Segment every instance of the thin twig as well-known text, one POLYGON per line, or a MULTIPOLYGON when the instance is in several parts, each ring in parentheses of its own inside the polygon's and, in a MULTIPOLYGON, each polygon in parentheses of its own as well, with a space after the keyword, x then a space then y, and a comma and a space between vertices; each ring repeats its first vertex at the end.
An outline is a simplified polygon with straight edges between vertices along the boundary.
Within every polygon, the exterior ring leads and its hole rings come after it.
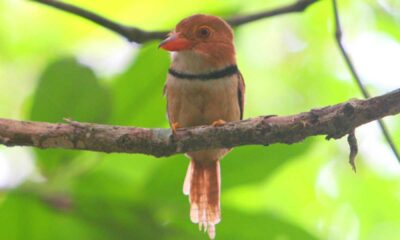
POLYGON ((159 40, 165 38, 169 31, 148 31, 142 30, 138 28, 121 24, 106 18, 95 13, 79 7, 70 4, 55 0, 30 0, 36 2, 50 6, 81 17, 93 22, 110 30, 126 38, 129 42, 143 43, 152 40, 159 40))
MULTIPOLYGON (((349 69, 352 75, 354 80, 356 81, 357 85, 361 91, 364 98, 370 98, 370 95, 365 87, 350 58, 343 44, 342 39, 343 34, 339 16, 337 4, 336 0, 332 0, 334 13, 336 31, 335 32, 336 41, 340 49, 341 54, 342 54, 349 69)), ((378 122, 382 132, 385 138, 391 149, 400 164, 400 156, 399 152, 396 147, 393 140, 388 131, 386 126, 383 121, 384 120, 379 119, 378 122)))
MULTIPOLYGON (((229 122, 220 127, 206 126, 179 129, 173 136, 170 129, 152 129, 103 125, 90 123, 79 123, 71 121, 67 124, 57 124, 41 122, 27 122, 12 120, 0 119, 0 139, 7 139, 7 141, 0 141, 0 144, 8 146, 31 146, 39 148, 58 148, 107 152, 143 153, 158 157, 199 150, 221 148, 229 148, 244 145, 268 145, 276 143, 290 144, 302 141, 310 136, 325 135, 336 139, 345 136, 359 126, 383 117, 400 113, 400 89, 377 97, 364 100, 352 100, 343 103, 289 116, 263 116, 238 122, 229 122)), ((355 153, 353 144, 353 154, 355 153)))
POLYGON ((299 0, 289 5, 288 5, 274 9, 252 14, 239 16, 234 16, 230 18, 226 19, 226 20, 230 25, 234 27, 238 26, 262 19, 279 15, 291 13, 302 12, 312 4, 318 1, 319 0, 299 0))
MULTIPOLYGON (((55 0, 30 0, 32 1, 47 5, 81 17, 93 22, 110 30, 124 37, 130 42, 143 43, 153 40, 159 40, 165 38, 169 31, 147 31, 134 27, 115 22, 98 14, 73 5, 55 0)), ((250 22, 259 20, 261 19, 288 13, 302 12, 310 5, 318 1, 319 0, 300 0, 288 5, 270 10, 263 11, 253 14, 232 17, 226 20, 233 26, 239 26, 250 22)))

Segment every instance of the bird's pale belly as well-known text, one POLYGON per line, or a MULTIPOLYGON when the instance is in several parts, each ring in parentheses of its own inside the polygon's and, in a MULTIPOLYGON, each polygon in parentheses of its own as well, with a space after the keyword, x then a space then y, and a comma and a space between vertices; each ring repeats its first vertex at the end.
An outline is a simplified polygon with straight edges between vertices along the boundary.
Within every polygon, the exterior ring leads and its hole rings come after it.
POLYGON ((193 80, 177 79, 173 77, 169 78, 167 84, 167 93, 170 122, 177 122, 180 127, 187 127, 201 125, 208 125, 220 119, 227 122, 240 120, 240 110, 238 98, 238 79, 236 75, 230 76, 230 77, 207 81, 193 80))

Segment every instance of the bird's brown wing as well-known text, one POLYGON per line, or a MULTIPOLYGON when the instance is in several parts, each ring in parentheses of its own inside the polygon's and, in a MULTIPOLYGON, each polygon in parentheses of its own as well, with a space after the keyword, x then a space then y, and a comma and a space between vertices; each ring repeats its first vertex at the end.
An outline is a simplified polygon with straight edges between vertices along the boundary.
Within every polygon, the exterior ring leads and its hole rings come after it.
POLYGON ((170 113, 168 97, 167 94, 168 96, 167 87, 167 83, 165 83, 163 90, 163 95, 166 99, 166 116, 169 122, 170 126, 172 125, 170 113))
POLYGON ((245 85, 243 77, 241 73, 239 71, 238 76, 239 80, 238 85, 238 102, 240 110, 240 120, 244 119, 243 118, 244 107, 245 97, 245 85))

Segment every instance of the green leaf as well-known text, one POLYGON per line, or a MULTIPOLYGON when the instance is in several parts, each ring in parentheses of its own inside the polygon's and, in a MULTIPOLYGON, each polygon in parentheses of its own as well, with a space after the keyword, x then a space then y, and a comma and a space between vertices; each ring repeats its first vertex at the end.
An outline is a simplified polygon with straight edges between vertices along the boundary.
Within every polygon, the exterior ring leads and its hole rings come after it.
POLYGON ((163 96, 163 87, 166 79, 169 62, 169 58, 166 52, 158 49, 156 44, 148 44, 141 49, 138 55, 133 63, 125 73, 115 79, 113 87, 113 94, 115 98, 114 103, 112 122, 118 124, 132 125, 148 127, 159 127, 163 124, 166 125, 166 102, 163 96))
POLYGON ((270 176, 280 167, 292 161, 296 160, 296 158, 307 151, 313 144, 313 139, 307 139, 306 141, 292 145, 276 144, 267 147, 261 146, 247 146, 236 148, 223 159, 221 161, 222 188, 227 189, 244 184, 249 184, 259 182, 264 180, 270 176))
MULTIPOLYGON (((109 117, 111 109, 111 100, 110 95, 107 89, 100 85, 99 81, 92 71, 86 67, 81 65, 72 58, 64 58, 51 63, 46 69, 41 76, 36 90, 34 94, 34 98, 29 118, 35 121, 58 122, 62 122, 64 118, 72 118, 73 120, 89 122, 105 122, 109 117)), ((65 150, 47 150, 45 151, 36 151, 41 166, 46 170, 56 169, 62 165, 66 164, 79 153, 65 150)))
POLYGON ((107 120, 110 112, 110 96, 107 90, 101 86, 93 71, 86 67, 81 65, 72 58, 64 58, 50 64, 46 69, 40 78, 39 83, 34 95, 34 100, 30 116, 30 120, 38 121, 59 122, 68 117, 78 121, 103 122, 107 120))

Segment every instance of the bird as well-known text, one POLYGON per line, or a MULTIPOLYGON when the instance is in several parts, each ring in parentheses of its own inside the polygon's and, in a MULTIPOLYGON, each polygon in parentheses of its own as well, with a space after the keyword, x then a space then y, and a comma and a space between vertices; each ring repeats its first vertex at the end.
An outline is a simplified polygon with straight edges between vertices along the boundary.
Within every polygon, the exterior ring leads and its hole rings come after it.
MULTIPOLYGON (((203 14, 195 14, 180 21, 164 40, 159 44, 159 48, 171 52, 171 62, 168 72, 164 92, 167 102, 167 115, 173 135, 181 128, 204 125, 221 126, 228 122, 243 120, 245 89, 243 77, 237 66, 234 42, 234 34, 230 25, 220 17, 203 14)), ((207 232, 210 239, 214 239, 216 234, 215 225, 221 221, 220 195, 221 189, 220 160, 231 150, 223 148, 189 152, 185 154, 190 160, 183 186, 183 194, 189 195, 190 209, 190 218, 193 223, 199 224, 200 230, 207 232)))

